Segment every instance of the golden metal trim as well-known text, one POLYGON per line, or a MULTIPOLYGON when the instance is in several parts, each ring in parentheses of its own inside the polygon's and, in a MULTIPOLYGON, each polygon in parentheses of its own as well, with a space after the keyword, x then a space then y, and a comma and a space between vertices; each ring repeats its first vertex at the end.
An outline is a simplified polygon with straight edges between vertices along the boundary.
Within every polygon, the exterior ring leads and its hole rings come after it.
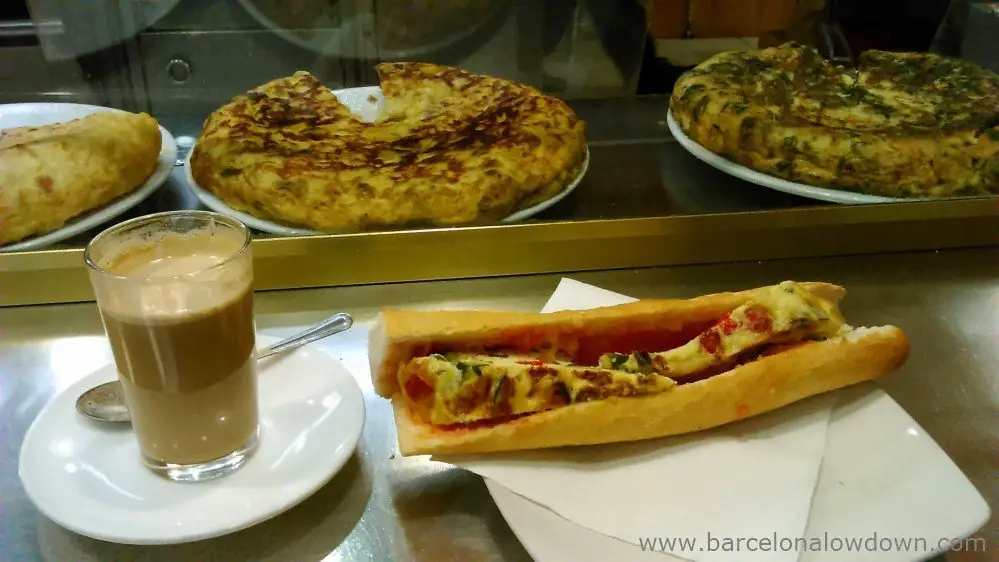
MULTIPOLYGON (((999 206, 994 198, 855 206, 830 206, 741 213, 543 223, 337 235, 256 239, 253 244, 257 289, 266 290, 498 276, 817 256, 856 254, 999 245, 999 206)), ((93 300, 81 248, 0 254, 0 306, 72 302, 93 300)))

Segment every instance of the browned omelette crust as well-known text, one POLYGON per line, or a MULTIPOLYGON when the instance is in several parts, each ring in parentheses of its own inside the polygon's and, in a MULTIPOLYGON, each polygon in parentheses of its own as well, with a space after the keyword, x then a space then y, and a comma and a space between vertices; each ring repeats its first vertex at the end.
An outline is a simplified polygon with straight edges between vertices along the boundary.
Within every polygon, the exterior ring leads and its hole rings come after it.
POLYGON ((929 54, 866 51, 856 72, 832 66, 811 48, 791 43, 755 52, 720 53, 680 78, 670 99, 674 118, 688 136, 709 150, 764 173, 807 184, 895 197, 936 197, 999 194, 999 75, 965 61, 929 54))
POLYGON ((399 226, 472 224, 494 222, 522 208, 556 195, 575 177, 586 153, 585 126, 564 103, 523 85, 440 66, 420 63, 388 63, 377 66, 387 106, 377 122, 367 124, 354 117, 316 77, 304 72, 268 83, 237 98, 208 117, 191 159, 194 180, 233 207, 265 219, 330 232, 347 232, 399 226))

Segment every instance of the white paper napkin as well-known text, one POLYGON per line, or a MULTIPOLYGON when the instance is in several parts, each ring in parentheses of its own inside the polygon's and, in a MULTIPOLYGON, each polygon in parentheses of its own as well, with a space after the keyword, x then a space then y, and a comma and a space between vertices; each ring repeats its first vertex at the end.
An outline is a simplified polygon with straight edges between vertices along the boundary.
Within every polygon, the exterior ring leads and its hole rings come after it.
MULTIPOLYGON (((646 538, 695 538, 700 551, 690 552, 678 547, 664 550, 682 558, 701 561, 736 560, 795 561, 796 552, 747 552, 748 538, 803 537, 824 448, 832 398, 823 395, 762 416, 697 434, 641 442, 484 455, 436 457, 486 477, 584 527, 635 544, 646 538), (738 552, 722 551, 723 540, 744 540, 738 552)), ((625 303, 634 299, 564 278, 543 311, 590 308, 625 303)))

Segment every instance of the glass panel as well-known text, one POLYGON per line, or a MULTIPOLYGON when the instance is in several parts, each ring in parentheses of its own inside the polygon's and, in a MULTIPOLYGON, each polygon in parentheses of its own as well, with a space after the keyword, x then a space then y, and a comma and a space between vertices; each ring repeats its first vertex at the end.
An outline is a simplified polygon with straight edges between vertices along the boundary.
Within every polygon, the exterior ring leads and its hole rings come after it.
MULTIPOLYGON (((114 180, 74 171, 87 156, 99 141, 86 137, 61 153, 49 145, 33 161, 12 145, 27 143, 7 134, 0 154, 7 176, 3 238, 7 250, 83 246, 95 233, 118 221, 162 210, 207 208, 190 186, 183 163, 210 115, 239 95, 268 82, 305 70, 333 91, 379 85, 378 63, 398 61, 428 62, 525 84, 566 102, 586 126, 590 163, 580 183, 566 196, 555 188, 542 196, 517 199, 534 204, 555 197, 558 202, 519 218, 520 223, 738 212, 836 204, 804 187, 804 197, 747 182, 749 167, 780 176, 780 165, 757 166, 745 146, 725 151, 714 166, 703 161, 672 136, 665 116, 675 84, 682 75, 722 51, 752 52, 794 41, 816 47, 822 56, 841 65, 857 64, 862 50, 875 49, 941 53, 999 71, 999 14, 993 4, 968 0, 923 2, 838 0, 542 0, 394 0, 114 0, 16 0, 0 6, 0 104, 0 128, 65 121, 81 116, 80 108, 28 105, 43 102, 85 104, 151 114, 177 142, 176 166, 162 174, 162 185, 138 195, 134 185, 103 199, 81 195, 101 191, 94 184, 114 180), (44 202, 55 197, 81 201, 74 217, 34 219, 72 206, 44 202), (22 171, 36 164, 54 172, 22 171), (72 178, 63 184, 50 185, 52 178, 72 178)), ((959 192, 979 196, 999 192, 998 139, 999 113, 979 121, 974 154, 945 165, 976 167, 976 188, 959 192)), ((284 162, 273 192, 300 207, 326 208, 331 200, 363 200, 364 190, 342 194, 335 175, 319 180, 322 202, 299 193, 297 172, 284 162)), ((474 123, 494 106, 464 106, 471 94, 452 92, 435 100, 419 119, 446 107, 465 107, 461 124, 474 123)), ((493 190, 521 189, 520 166, 513 163, 493 190)), ((502 140, 502 125, 498 129, 460 137, 481 147, 502 140)), ((274 223, 274 208, 258 202, 242 209, 274 223)), ((409 203, 389 199, 384 205, 437 205, 425 192, 409 203)), ((377 229, 436 226, 426 223, 378 224, 377 229)), ((238 195, 217 191, 220 201, 238 207, 238 195)), ((257 236, 271 236, 282 229, 253 225, 257 236)), ((308 229, 311 224, 285 219, 283 226, 308 229)), ((832 191, 848 196, 865 187, 856 183, 848 190, 832 191)), ((303 148, 299 156, 312 163, 319 157, 303 148)), ((405 192, 405 182, 394 176, 395 193, 405 192)), ((765 159, 779 158, 770 139, 765 159)), ((564 187, 576 173, 571 169, 556 187, 564 187)), ((219 176, 238 172, 220 167, 210 172, 219 176)), ((491 216, 468 224, 494 223, 501 217, 491 216)), ((808 174, 798 174, 792 182, 809 184, 808 174)), ((244 190, 264 189, 247 178, 244 190)), ((812 182, 835 188, 836 179, 812 182)), ((264 147, 268 133, 263 132, 255 140, 264 147)), ((510 212, 532 206, 513 203, 510 212)), ((266 146, 256 153, 274 156, 266 146)), ((409 157, 422 158, 415 148, 409 157)))

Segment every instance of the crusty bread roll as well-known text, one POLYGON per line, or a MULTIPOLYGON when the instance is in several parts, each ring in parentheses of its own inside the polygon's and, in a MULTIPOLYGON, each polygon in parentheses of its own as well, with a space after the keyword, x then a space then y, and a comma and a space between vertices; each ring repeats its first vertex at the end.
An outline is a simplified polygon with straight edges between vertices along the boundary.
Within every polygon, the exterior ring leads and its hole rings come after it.
POLYGON ((149 115, 115 111, 101 111, 82 118, 46 126, 5 129, 0 134, 0 245, 19 241, 32 236, 45 234, 61 228, 76 217, 101 207, 138 189, 154 171, 158 164, 162 140, 158 123, 149 115))
MULTIPOLYGON (((423 421, 411 413, 397 383, 398 369, 412 358, 442 351, 478 351, 497 348, 523 351, 551 346, 589 365, 593 354, 585 349, 596 345, 603 350, 629 338, 641 339, 653 332, 677 334, 677 340, 692 339, 722 316, 749 301, 769 286, 741 292, 714 294, 687 300, 645 300, 618 306, 550 314, 471 311, 383 311, 369 335, 371 371, 377 394, 393 400, 400 448, 403 455, 487 452, 630 441, 694 432, 767 412, 807 397, 882 376, 898 368, 908 356, 908 341, 902 330, 892 326, 851 329, 838 336, 760 358, 711 377, 658 394, 607 399, 574 404, 494 423, 439 427, 423 421)), ((835 303, 845 295, 844 288, 824 283, 801 283, 810 293, 835 303)))

